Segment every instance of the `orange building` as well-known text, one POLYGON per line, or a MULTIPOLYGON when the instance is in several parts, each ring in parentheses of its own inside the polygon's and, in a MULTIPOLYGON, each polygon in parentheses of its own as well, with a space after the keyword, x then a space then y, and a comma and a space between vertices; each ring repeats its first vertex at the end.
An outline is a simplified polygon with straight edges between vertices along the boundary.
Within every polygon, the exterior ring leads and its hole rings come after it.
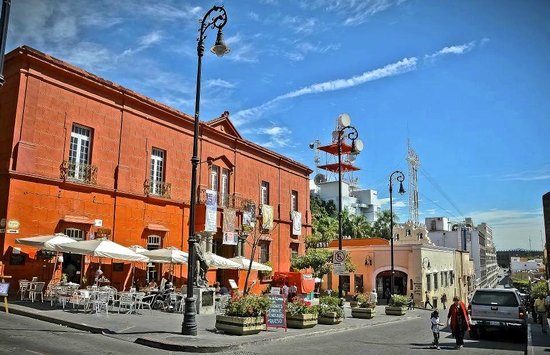
MULTIPOLYGON (((62 266, 54 272, 55 259, 14 242, 16 238, 62 232, 77 240, 105 237, 125 246, 138 245, 150 249, 173 246, 187 251, 193 124, 193 117, 24 45, 6 55, 5 68, 6 83, 0 90, 0 240, 5 273, 17 279, 35 277, 46 281, 68 267, 76 269, 74 280, 80 281, 80 275, 91 276, 98 259, 64 254, 62 266)), ((209 241, 213 251, 224 257, 233 257, 241 252, 240 246, 223 244, 223 216, 227 210, 237 218, 233 231, 240 232, 243 206, 254 203, 257 217, 262 205, 273 206, 273 228, 262 233, 255 260, 270 263, 275 271, 288 271, 292 254, 304 252, 304 236, 311 233, 309 206, 309 177, 311 170, 306 166, 244 139, 235 128, 226 112, 220 117, 200 124, 199 205, 204 203, 205 189, 215 190, 218 196, 217 230, 209 241), (299 233, 293 232, 293 219, 302 226, 299 233)), ((118 289, 129 288, 131 264, 105 261, 104 273, 118 289)), ((167 267, 138 265, 137 279, 159 279, 167 267)), ((209 271, 209 281, 217 279, 227 284, 227 279, 234 278, 243 287, 244 272, 209 271)), ((184 265, 175 268, 176 284, 183 284, 187 271, 184 265)), ((199 206, 197 220, 204 221, 205 209, 199 206)), ((253 272, 250 280, 261 286, 260 276, 253 272)), ((251 246, 245 242, 244 255, 250 258, 251 246)))

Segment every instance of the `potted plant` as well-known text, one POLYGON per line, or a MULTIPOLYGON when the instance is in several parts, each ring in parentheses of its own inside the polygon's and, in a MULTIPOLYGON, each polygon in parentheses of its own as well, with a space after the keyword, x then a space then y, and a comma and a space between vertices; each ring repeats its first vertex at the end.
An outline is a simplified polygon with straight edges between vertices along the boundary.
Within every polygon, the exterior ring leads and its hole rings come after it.
POLYGON ((265 329, 264 315, 270 306, 271 302, 267 297, 252 295, 248 295, 233 298, 229 300, 223 315, 216 315, 216 328, 228 334, 243 335, 256 334, 265 329))
POLYGON ((343 309, 340 305, 340 299, 336 297, 330 296, 324 296, 320 298, 318 322, 320 324, 327 324, 332 325, 341 323, 343 319, 344 313, 343 309))
MULTIPOLYGON (((262 282, 267 282, 272 280, 272 271, 259 271, 259 273, 262 282)), ((270 267, 272 267, 272 263, 269 261, 263 264, 270 267)))
POLYGON ((313 306, 309 303, 304 301, 301 299, 297 299, 287 304, 287 309, 286 313, 287 325, 288 328, 295 328, 299 329, 310 328, 314 327, 318 322, 318 313, 319 311, 317 307, 313 306))
POLYGON ((409 299, 407 296, 401 295, 392 295, 388 306, 385 307, 385 311, 386 315, 396 315, 400 316, 405 315, 408 307, 409 299))
POLYGON ((360 294, 356 297, 357 306, 352 308, 352 317, 356 318, 369 319, 373 318, 376 313, 375 308, 376 304, 370 301, 368 295, 360 294))

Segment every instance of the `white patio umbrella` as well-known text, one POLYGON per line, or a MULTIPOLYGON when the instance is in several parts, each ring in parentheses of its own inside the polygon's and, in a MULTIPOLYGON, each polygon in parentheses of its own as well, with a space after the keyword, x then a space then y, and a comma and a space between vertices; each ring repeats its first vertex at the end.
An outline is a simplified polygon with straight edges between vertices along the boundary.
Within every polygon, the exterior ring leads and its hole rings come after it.
POLYGON ((57 234, 22 238, 18 238, 14 241, 19 244, 30 246, 41 249, 45 249, 51 251, 60 251, 59 245, 70 243, 75 243, 75 240, 61 233, 55 233, 57 234))
MULTIPOLYGON (((50 251, 57 251, 59 255, 60 245, 71 243, 75 243, 75 240, 62 233, 57 233, 52 235, 44 235, 31 237, 21 238, 15 239, 16 243, 50 251)), ((59 261, 58 254, 56 256, 55 264, 52 273, 52 280, 55 276, 55 272, 57 268, 57 264, 59 261)))
POLYGON ((101 258, 109 258, 127 261, 139 261, 146 262, 150 259, 140 254, 136 253, 130 249, 119 244, 106 239, 101 238, 99 239, 80 241, 61 245, 60 249, 65 252, 69 252, 77 254, 100 257, 101 258))
MULTIPOLYGON (((128 248, 136 253, 140 254, 147 251, 148 250, 139 245, 133 245, 129 247, 128 248)), ((135 264, 136 263, 132 262, 132 280, 131 287, 135 286, 134 285, 135 277, 135 264)))
MULTIPOLYGON (((240 269, 248 270, 248 269, 250 265, 250 260, 246 258, 242 257, 235 257, 230 259, 228 259, 236 263, 240 265, 240 269)), ((272 271, 272 267, 253 261, 252 262, 251 270, 266 271, 272 271)))
POLYGON ((148 257, 150 262, 155 263, 170 264, 170 269, 171 281, 173 281, 173 275, 172 271, 173 267, 173 264, 188 264, 188 254, 182 251, 175 247, 168 247, 154 250, 148 250, 140 254, 148 257))
POLYGON ((188 254, 174 247, 168 247, 160 249, 152 250, 148 250, 140 253, 142 255, 148 257, 150 262, 157 263, 183 264, 185 264, 188 262, 188 254))
POLYGON ((206 254, 205 252, 205 258, 209 266, 210 267, 218 269, 240 269, 241 265, 238 263, 229 259, 220 256, 211 252, 207 252, 206 254))

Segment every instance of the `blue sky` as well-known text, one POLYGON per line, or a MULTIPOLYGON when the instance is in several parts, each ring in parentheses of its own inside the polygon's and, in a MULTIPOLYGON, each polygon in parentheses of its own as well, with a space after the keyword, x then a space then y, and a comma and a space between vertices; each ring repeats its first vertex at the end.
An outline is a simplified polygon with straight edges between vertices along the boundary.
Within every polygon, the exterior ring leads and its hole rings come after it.
MULTIPOLYGON (((230 17, 224 31, 232 52, 221 59, 207 53, 203 60, 202 120, 209 120, 228 110, 243 136, 313 167, 313 153, 307 145, 317 138, 327 143, 338 115, 347 111, 366 146, 356 163, 363 169, 358 176, 363 187, 378 189, 380 198, 387 198, 387 176, 397 168, 406 172, 407 138, 422 160, 419 180, 421 220, 427 216, 473 217, 476 223, 484 221, 492 225, 498 249, 529 248, 529 236, 534 248, 540 248, 543 227, 541 197, 550 187, 550 1, 502 1, 312 0, 294 1, 272 0, 246 1, 222 1, 230 17)), ((99 1, 57 0, 21 0, 13 1, 7 50, 26 44, 191 114, 193 110, 196 67, 196 41, 199 18, 215 3, 168 0, 155 2, 142 0, 99 1)), ((408 218, 406 195, 395 203, 402 221, 408 218)), ((212 46, 216 31, 208 32, 207 47, 212 46)))

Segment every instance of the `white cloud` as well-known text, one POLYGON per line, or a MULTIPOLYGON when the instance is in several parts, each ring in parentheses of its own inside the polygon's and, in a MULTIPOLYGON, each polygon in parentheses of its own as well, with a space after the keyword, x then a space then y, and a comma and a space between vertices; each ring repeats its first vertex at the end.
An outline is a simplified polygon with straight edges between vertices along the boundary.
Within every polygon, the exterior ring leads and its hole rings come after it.
POLYGON ((486 211, 474 211, 469 214, 473 219, 476 224, 485 222, 491 226, 504 226, 511 225, 515 226, 522 225, 533 225, 541 222, 542 214, 542 210, 536 210, 526 211, 510 209, 493 209, 486 211))
POLYGON ((314 44, 307 42, 298 42, 294 44, 294 50, 288 51, 283 54, 292 61, 299 61, 304 60, 307 55, 311 53, 322 54, 331 51, 340 49, 340 44, 333 44, 323 45, 320 43, 314 44))
POLYGON ((292 131, 288 127, 282 126, 272 126, 270 127, 262 127, 250 129, 245 129, 240 132, 243 134, 248 134, 257 136, 262 137, 266 139, 265 141, 260 143, 263 146, 269 148, 276 148, 289 147, 293 146, 292 141, 292 131))
POLYGON ((226 42, 231 50, 230 55, 227 55, 227 59, 235 62, 254 63, 258 62, 258 51, 255 49, 250 40, 245 40, 239 32, 236 35, 226 38, 226 42))
POLYGON ((425 55, 425 59, 430 60, 435 60, 440 57, 452 54, 455 55, 461 55, 466 53, 472 50, 476 46, 475 41, 473 41, 468 43, 460 45, 449 46, 431 54, 425 55))
POLYGON ((248 14, 248 16, 251 20, 258 21, 259 21, 259 14, 253 11, 250 11, 248 14))
POLYGON ((205 87, 215 87, 229 89, 235 88, 236 86, 235 84, 219 78, 215 79, 211 79, 206 81, 205 83, 205 87))
POLYGON ((279 101, 306 95, 340 90, 357 86, 367 82, 401 74, 412 71, 416 69, 417 61, 416 57, 410 58, 405 58, 397 62, 389 64, 384 67, 365 72, 359 75, 344 79, 338 79, 314 84, 302 88, 279 96, 261 105, 240 111, 232 116, 233 121, 237 126, 257 119, 265 112, 271 109, 279 101))
POLYGON ((299 34, 310 34, 314 31, 317 21, 315 18, 302 18, 294 16, 285 16, 282 20, 282 24, 286 26, 296 33, 299 34))
POLYGON ((392 7, 397 6, 404 2, 404 0, 341 0, 337 1, 329 0, 310 0, 302 3, 302 7, 322 8, 327 12, 337 15, 344 18, 343 25, 354 26, 359 25, 367 21, 371 17, 376 14, 384 11, 392 7))
POLYGON ((121 53, 120 57, 130 56, 140 52, 150 47, 155 44, 159 43, 163 37, 161 31, 155 30, 139 38, 138 42, 138 46, 135 48, 131 48, 127 49, 121 53))
POLYGON ((98 44, 90 42, 80 42, 69 48, 60 48, 57 52, 64 60, 74 65, 84 68, 89 71, 93 72, 98 71, 102 71, 110 69, 113 67, 113 62, 111 53, 105 48, 98 44))
MULTIPOLYGON (((393 208, 398 208, 396 209, 402 208, 407 206, 407 203, 403 200, 395 200, 394 198, 393 204, 393 208)), ((389 209, 389 197, 387 198, 379 198, 378 201, 379 202, 381 207, 383 207, 387 205, 387 207, 384 207, 389 209)))
POLYGON ((504 181, 524 181, 526 182, 531 181, 535 181, 550 180, 550 167, 547 166, 540 169, 531 170, 527 170, 515 173, 510 174, 506 174, 499 178, 499 180, 504 181))

